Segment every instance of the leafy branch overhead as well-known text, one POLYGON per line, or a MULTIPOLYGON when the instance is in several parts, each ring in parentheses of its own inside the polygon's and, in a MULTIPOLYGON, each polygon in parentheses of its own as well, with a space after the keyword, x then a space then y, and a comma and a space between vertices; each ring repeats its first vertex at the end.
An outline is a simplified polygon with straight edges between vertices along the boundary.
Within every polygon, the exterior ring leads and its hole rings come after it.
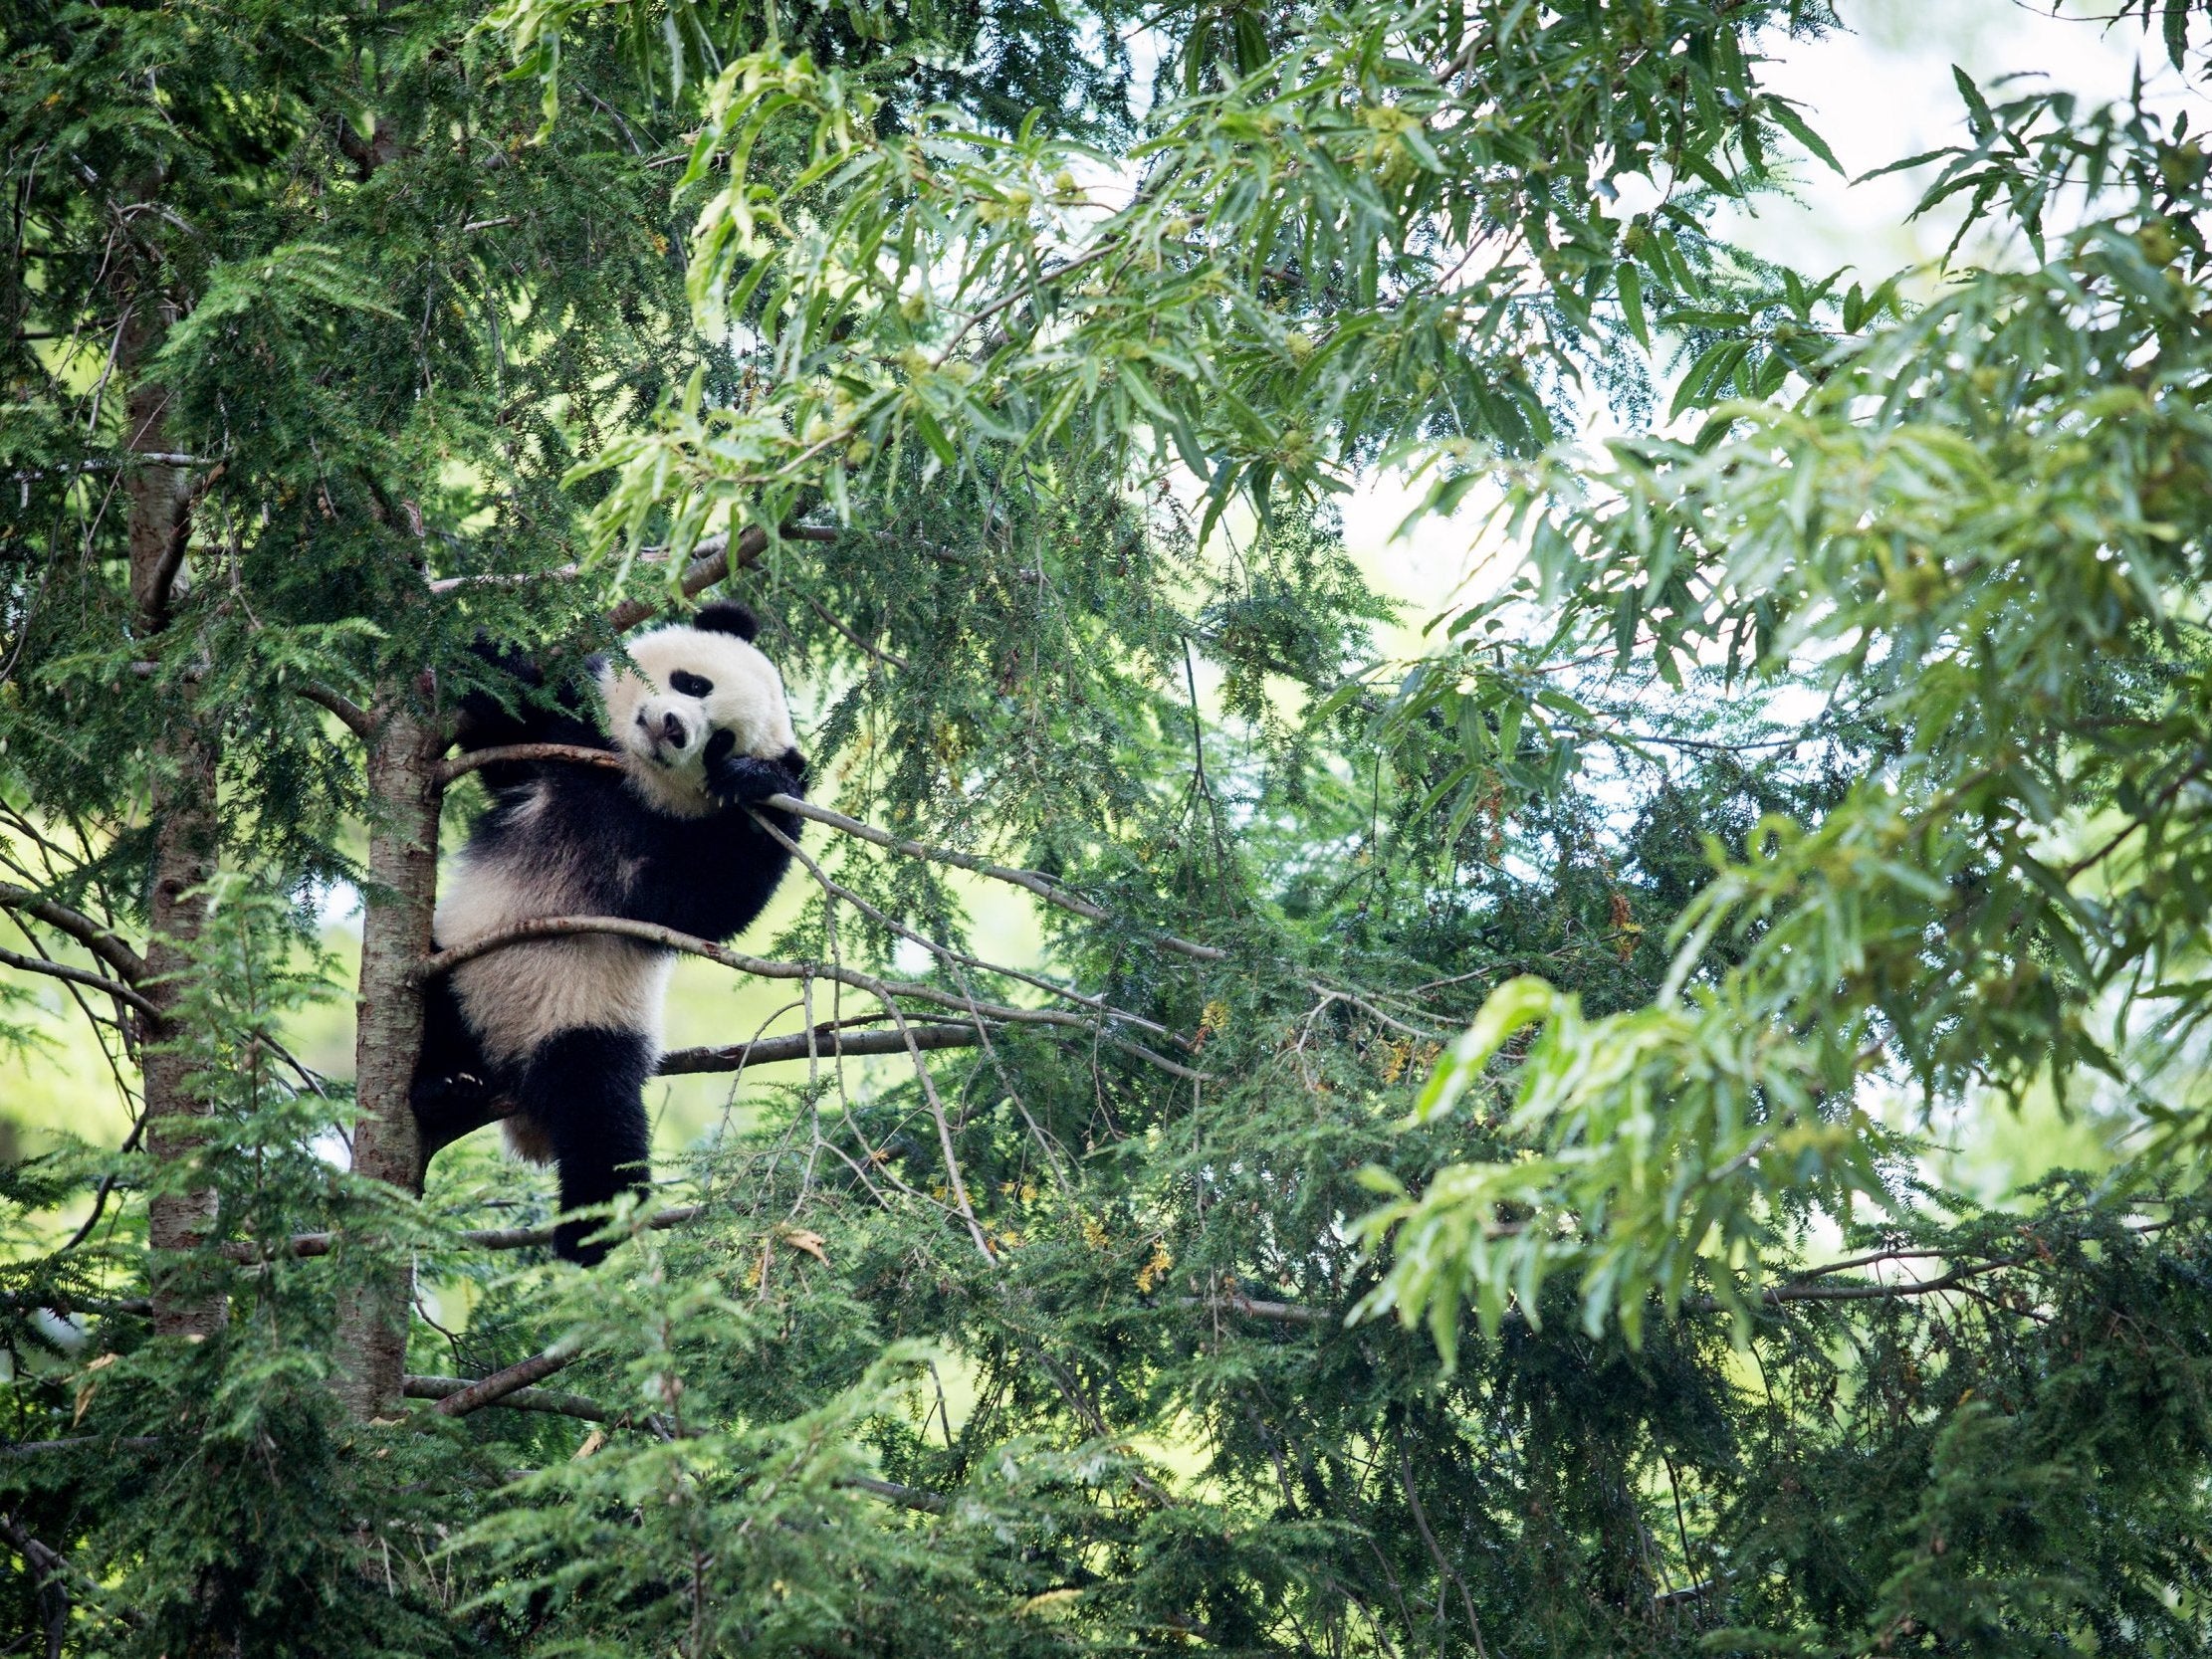
MULTIPOLYGON (((1530 453, 1551 439, 1585 376, 1615 373, 1622 343, 1724 285, 1702 227, 1712 201, 1756 186, 1777 138, 1817 139, 1788 103, 1755 90, 1757 7, 1675 7, 1662 26, 1635 9, 1477 11, 1440 5, 1325 8, 1268 55, 1215 69, 1155 111, 1140 141, 1114 152, 1032 120, 1004 134, 943 106, 895 123, 865 80, 778 45, 732 62, 713 86, 685 178, 714 185, 691 234, 688 287, 702 328, 756 339, 763 381, 740 406, 713 406, 694 391, 599 462, 618 476, 597 519, 602 535, 636 538, 655 513, 673 512, 680 539, 719 511, 772 512, 812 487, 839 507, 914 470, 974 472, 986 452, 1055 453, 1117 472, 1140 453, 1178 460, 1207 485, 1206 533, 1230 500, 1341 486, 1359 466, 1530 453), (1632 178, 1656 188, 1657 206, 1626 218, 1607 211, 1632 178)), ((1817 360, 1818 342, 1776 340, 1736 364, 1747 390, 1817 360)), ((541 65, 559 7, 509 12, 519 47, 541 65)))

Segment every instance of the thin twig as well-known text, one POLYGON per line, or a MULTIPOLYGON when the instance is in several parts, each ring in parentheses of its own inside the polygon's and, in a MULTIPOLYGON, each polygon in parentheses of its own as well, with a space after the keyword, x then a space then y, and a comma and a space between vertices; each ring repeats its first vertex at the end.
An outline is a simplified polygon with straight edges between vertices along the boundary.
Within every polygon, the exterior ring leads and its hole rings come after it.
POLYGON ((0 948, 0 965, 49 976, 101 991, 152 1018, 160 1018, 161 1010, 151 1000, 122 982, 65 964, 28 956, 0 948))
POLYGON ((1478 1659, 1488 1659, 1478 1618, 1467 1585, 1457 1569, 1441 1550, 1430 1526, 1415 1485, 1410 1454, 1401 1444, 1400 1469, 1403 1489, 1420 1534, 1439 1571, 1450 1579, 1459 1591, 1470 1628, 1470 1634, 1478 1659))
MULTIPOLYGON (((1070 893, 1049 877, 1037 872, 1003 866, 970 855, 898 837, 846 815, 787 796, 772 796, 761 804, 799 816, 901 854, 955 867, 1025 889, 1051 905, 1094 922, 1113 923, 1112 913, 1070 893)), ((1156 942, 1166 950, 1202 961, 1226 960, 1226 951, 1170 935, 1156 935, 1156 942)))
POLYGON ((758 811, 750 812, 756 823, 798 861, 827 893, 849 904, 892 934, 919 945, 950 966, 964 966, 987 972, 997 973, 1083 1006, 1100 1015, 1122 1020, 1179 1044, 1186 1040, 1153 1020, 1108 1005, 1103 996, 1084 993, 1047 978, 962 953, 900 923, 850 889, 832 879, 806 851, 758 811))
POLYGON ((1329 1326, 1339 1323, 1339 1316, 1331 1310, 1274 1301, 1260 1300, 1232 1294, 1215 1297, 1184 1297, 1176 1299, 1178 1306, 1214 1313, 1235 1314, 1267 1322, 1300 1325, 1329 1326))

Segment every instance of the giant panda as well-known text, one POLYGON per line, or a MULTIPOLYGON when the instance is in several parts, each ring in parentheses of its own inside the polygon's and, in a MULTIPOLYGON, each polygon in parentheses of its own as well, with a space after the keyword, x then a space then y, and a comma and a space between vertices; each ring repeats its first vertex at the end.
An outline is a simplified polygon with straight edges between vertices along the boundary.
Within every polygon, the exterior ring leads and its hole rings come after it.
MULTIPOLYGON (((606 749, 621 757, 619 769, 564 761, 491 764, 481 769, 493 797, 442 885, 432 931, 440 947, 466 941, 531 919, 579 914, 627 918, 726 942, 762 914, 791 857, 748 812, 776 792, 799 796, 806 776, 778 671, 754 644, 759 624, 744 606, 719 602, 630 642, 630 668, 591 660, 605 727, 593 724, 572 688, 550 710, 525 703, 517 714, 481 691, 463 700, 457 738, 465 750, 547 740, 606 749)), ((425 1036, 412 1095, 426 1158, 464 1130, 502 1116, 510 1149, 531 1160, 556 1164, 562 1211, 603 1204, 646 1185, 649 1144, 643 1090, 661 1058, 663 1000, 675 953, 628 937, 584 934, 514 944, 462 964, 426 987, 425 1036)), ((554 1229, 557 1254, 588 1265, 607 1247, 584 1242, 601 1222, 565 1220, 554 1229)), ((517 654, 482 651, 527 684, 539 677, 517 654)), ((788 812, 759 809, 795 842, 799 825, 788 812)))

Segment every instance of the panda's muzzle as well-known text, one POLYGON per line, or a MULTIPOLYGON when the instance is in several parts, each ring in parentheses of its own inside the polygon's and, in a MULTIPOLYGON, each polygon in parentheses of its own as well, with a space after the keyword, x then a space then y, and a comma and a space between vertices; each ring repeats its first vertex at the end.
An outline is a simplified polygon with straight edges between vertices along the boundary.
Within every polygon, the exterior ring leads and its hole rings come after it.
POLYGON ((663 749, 674 750, 668 758, 681 758, 691 744, 692 729, 679 714, 673 711, 664 712, 657 721, 651 720, 646 710, 639 710, 635 725, 646 736, 656 759, 663 759, 663 749))

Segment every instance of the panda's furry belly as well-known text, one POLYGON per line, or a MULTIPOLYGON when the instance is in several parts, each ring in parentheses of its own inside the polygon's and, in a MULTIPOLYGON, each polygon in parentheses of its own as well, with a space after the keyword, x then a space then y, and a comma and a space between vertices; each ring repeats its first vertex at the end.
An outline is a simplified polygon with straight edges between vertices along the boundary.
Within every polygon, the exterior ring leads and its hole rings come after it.
MULTIPOLYGON (((460 965, 450 977, 461 1011, 487 1060, 506 1070, 527 1062, 533 1050, 557 1033, 580 1029, 619 1030, 642 1037, 653 1064, 663 1049, 663 1011, 674 953, 619 936, 586 934, 512 945, 460 965)), ((525 921, 560 915, 597 913, 601 908, 568 891, 571 885, 542 874, 528 880, 494 860, 473 859, 464 852, 437 908, 432 931, 440 946, 462 943, 525 921)), ((536 1161, 549 1161, 552 1152, 534 1124, 513 1115, 504 1120, 509 1148, 536 1161)))

